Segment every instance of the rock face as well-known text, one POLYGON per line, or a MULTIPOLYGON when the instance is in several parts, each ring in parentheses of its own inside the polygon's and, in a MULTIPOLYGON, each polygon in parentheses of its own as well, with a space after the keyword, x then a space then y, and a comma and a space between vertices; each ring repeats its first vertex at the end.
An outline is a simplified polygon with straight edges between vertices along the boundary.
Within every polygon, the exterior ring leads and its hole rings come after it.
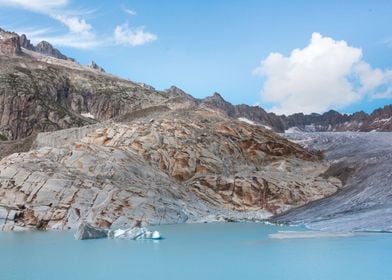
POLYGON ((174 118, 154 120, 144 124, 136 123, 126 127, 115 125, 98 135, 93 134, 84 140, 90 143, 101 144, 108 146, 126 146, 128 142, 132 140, 130 148, 146 160, 180 182, 185 182, 195 194, 215 205, 229 204, 231 209, 241 210, 245 209, 250 210, 265 209, 272 213, 279 213, 290 207, 307 202, 305 198, 317 199, 336 191, 338 184, 332 188, 329 181, 326 185, 322 183, 314 185, 314 179, 321 171, 319 164, 313 165, 314 155, 307 152, 256 126, 248 125, 238 122, 228 121, 214 112, 202 110, 198 110, 194 113, 177 113, 174 118), (295 178, 294 173, 301 174, 299 168, 306 168, 312 179, 295 178), (301 162, 300 167, 296 167, 296 162, 301 162), (286 177, 287 170, 293 173, 286 177), (287 184, 283 185, 284 180, 287 184))
POLYGON ((19 36, 15 33, 4 31, 4 30, 0 28, 0 54, 3 55, 8 55, 15 56, 13 55, 18 55, 22 54, 19 42, 19 36))
MULTIPOLYGON (((171 96, 155 91, 151 91, 134 83, 96 72, 91 72, 80 66, 76 68, 71 68, 39 61, 29 58, 12 58, 5 56, 0 56, 0 132, 8 139, 18 139, 29 136, 35 131, 50 131, 89 124, 105 120, 169 101, 171 96), (80 114, 85 113, 93 114, 96 120, 84 117, 80 114)), ((168 104, 168 106, 175 106, 175 104, 168 104)))
MULTIPOLYGON (((60 146, 39 148, 26 153, 14 154, 3 159, 0 163, 0 208, 3 212, 2 229, 13 230, 29 228, 56 229, 73 228, 83 221, 100 228, 111 228, 128 227, 140 219, 145 224, 177 223, 219 219, 234 220, 263 218, 332 194, 341 186, 340 181, 332 177, 324 178, 322 174, 328 169, 328 164, 319 161, 315 155, 260 127, 230 120, 215 111, 196 108, 192 110, 176 110, 156 115, 152 119, 150 115, 129 121, 105 124, 78 141, 73 138, 68 143, 64 140, 60 146)), ((55 144, 50 139, 49 133, 46 141, 55 144)), ((64 130, 64 139, 69 139, 64 130)))
POLYGON ((30 50, 35 51, 35 49, 34 45, 32 45, 30 41, 25 34, 22 34, 19 38, 19 43, 22 48, 30 50))
POLYGON ((54 48, 51 44, 45 41, 40 42, 36 46, 32 45, 28 39, 25 34, 19 35, 13 32, 9 32, 4 30, 0 28, 0 54, 5 55, 22 55, 23 53, 22 48, 36 52, 59 59, 75 61, 71 58, 69 58, 61 53, 58 49, 54 48))
POLYGON ((345 133, 322 133, 290 134, 286 135, 291 139, 311 148, 325 150, 326 158, 334 163, 326 174, 339 177, 346 183, 343 189, 334 195, 303 207, 296 209, 274 219, 273 221, 293 223, 304 223, 312 228, 333 231, 392 231, 392 190, 391 186, 392 178, 392 133, 380 133, 376 132, 370 133, 357 133, 347 132, 345 133))

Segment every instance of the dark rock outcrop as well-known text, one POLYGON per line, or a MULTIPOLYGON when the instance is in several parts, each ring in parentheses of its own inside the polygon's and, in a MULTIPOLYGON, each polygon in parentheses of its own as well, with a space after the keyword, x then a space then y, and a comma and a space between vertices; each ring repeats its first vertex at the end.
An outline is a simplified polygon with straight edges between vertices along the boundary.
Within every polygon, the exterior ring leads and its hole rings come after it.
POLYGON ((42 54, 56 58, 66 60, 67 60, 71 59, 61 53, 58 49, 54 48, 49 42, 45 41, 41 41, 41 42, 37 44, 34 48, 34 51, 38 52, 42 54))
POLYGON ((101 67, 98 65, 97 65, 95 61, 91 61, 91 62, 88 66, 90 69, 97 70, 97 71, 105 73, 105 70, 101 67))
POLYGON ((25 34, 22 34, 19 38, 20 46, 23 48, 30 50, 35 51, 35 49, 34 45, 32 45, 30 41, 25 34))

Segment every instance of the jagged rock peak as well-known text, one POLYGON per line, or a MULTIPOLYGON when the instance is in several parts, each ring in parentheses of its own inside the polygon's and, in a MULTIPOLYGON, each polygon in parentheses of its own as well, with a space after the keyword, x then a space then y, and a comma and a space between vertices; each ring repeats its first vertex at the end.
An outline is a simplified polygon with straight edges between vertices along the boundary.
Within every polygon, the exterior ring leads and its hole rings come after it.
POLYGON ((225 101, 223 97, 217 92, 214 92, 213 96, 211 97, 213 98, 221 101, 225 101))
POLYGON ((35 49, 34 45, 32 45, 30 41, 25 34, 22 34, 19 38, 19 42, 21 47, 29 50, 35 51, 35 49))
POLYGON ((215 93, 211 96, 206 97, 204 100, 204 102, 214 104, 214 105, 220 107, 218 106, 232 107, 234 108, 235 106, 229 102, 224 99, 218 92, 213 92, 215 93))
POLYGON ((179 88, 173 85, 169 88, 170 89, 165 90, 165 92, 170 93, 176 96, 188 96, 188 94, 186 92, 179 88))
POLYGON ((53 47, 49 42, 45 41, 42 41, 35 46, 35 51, 39 52, 39 53, 53 57, 60 59, 67 60, 73 60, 71 59, 70 59, 66 56, 62 54, 59 50, 53 47))
POLYGON ((218 92, 214 92, 214 94, 203 99, 203 102, 210 104, 212 104, 215 106, 226 106, 233 107, 233 105, 225 100, 218 92))
POLYGON ((92 60, 90 64, 88 66, 90 69, 97 70, 97 71, 105 73, 105 70, 100 66, 93 60, 92 60))
POLYGON ((63 54, 57 49, 52 46, 49 42, 43 41, 34 46, 30 41, 24 33, 20 36, 14 32, 9 32, 4 30, 0 28, 0 54, 7 55, 20 55, 23 53, 22 48, 28 50, 40 53, 49 56, 60 59, 66 60, 75 61, 74 59, 68 57, 63 54))

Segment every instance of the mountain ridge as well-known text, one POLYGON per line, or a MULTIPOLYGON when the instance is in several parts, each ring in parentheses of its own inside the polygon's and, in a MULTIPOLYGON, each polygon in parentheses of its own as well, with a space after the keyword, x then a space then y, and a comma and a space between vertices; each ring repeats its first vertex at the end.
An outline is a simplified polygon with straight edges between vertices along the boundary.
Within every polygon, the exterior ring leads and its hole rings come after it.
MULTIPOLYGON (((224 99, 219 93, 215 93, 211 96, 201 99, 197 99, 180 89, 174 86, 164 91, 158 91, 151 86, 143 83, 137 84, 146 90, 159 93, 166 93, 174 97, 183 98, 184 102, 190 102, 199 104, 219 110, 232 118, 237 118, 247 119, 255 123, 278 132, 302 131, 306 132, 325 131, 360 131, 364 132, 377 131, 392 131, 392 105, 386 105, 382 108, 376 109, 370 114, 360 111, 351 115, 343 114, 333 110, 320 114, 314 113, 307 115, 300 113, 293 114, 288 116, 284 115, 279 115, 269 112, 258 106, 252 106, 244 104, 234 105, 224 99)), ((0 51, 3 55, 30 56, 37 58, 37 54, 43 55, 39 60, 46 60, 50 57, 67 61, 68 64, 62 65, 82 70, 86 70, 73 59, 69 58, 56 49, 49 42, 41 42, 34 47, 23 33, 20 37, 18 34, 0 29, 0 51)), ((104 74, 105 70, 93 61, 88 67, 91 70, 104 74)), ((54 61, 45 61, 53 64, 60 64, 54 61)), ((113 78, 122 79, 113 76, 113 78)), ((21 135, 24 137, 29 135, 21 135)))

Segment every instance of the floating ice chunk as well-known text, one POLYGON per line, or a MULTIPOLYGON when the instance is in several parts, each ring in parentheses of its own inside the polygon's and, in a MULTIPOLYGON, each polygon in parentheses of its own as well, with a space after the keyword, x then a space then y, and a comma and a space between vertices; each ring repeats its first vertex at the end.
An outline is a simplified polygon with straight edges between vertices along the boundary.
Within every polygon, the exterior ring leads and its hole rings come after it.
POLYGON ((161 239, 161 234, 157 231, 150 231, 146 228, 140 227, 142 228, 136 227, 128 229, 121 229, 113 230, 109 231, 108 236, 108 238, 117 239, 140 240, 138 239, 161 239))
POLYGON ((135 228, 124 229, 110 230, 108 234, 108 238, 117 239, 127 239, 131 240, 142 239, 142 237, 148 230, 145 228, 133 227, 135 228))
POLYGON ((152 239, 161 239, 161 235, 160 234, 158 231, 154 231, 152 234, 152 239))
POLYGON ((303 238, 318 238, 339 237, 349 237, 355 235, 351 232, 337 232, 317 231, 279 231, 279 232, 271 234, 269 234, 269 238, 278 239, 289 239, 296 238, 294 239, 303 238))

